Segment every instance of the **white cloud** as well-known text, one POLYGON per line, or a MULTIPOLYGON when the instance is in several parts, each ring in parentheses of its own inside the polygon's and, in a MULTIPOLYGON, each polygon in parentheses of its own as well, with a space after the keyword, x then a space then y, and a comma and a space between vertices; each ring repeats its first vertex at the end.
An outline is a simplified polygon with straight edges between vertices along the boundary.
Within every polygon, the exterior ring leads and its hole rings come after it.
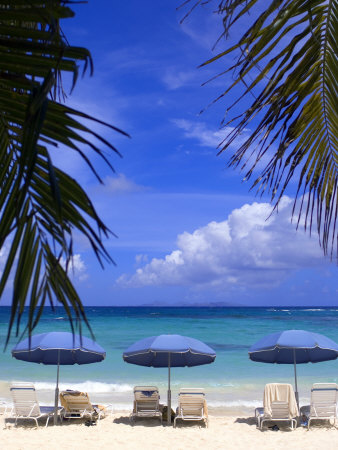
POLYGON ((148 261, 148 256, 145 254, 138 254, 135 256, 135 260, 136 264, 138 264, 147 263, 148 261))
MULTIPOLYGON (((198 47, 205 49, 209 51, 213 48, 219 37, 223 33, 224 29, 222 25, 222 21, 218 14, 213 14, 213 8, 209 8, 206 3, 201 10, 200 13, 196 10, 185 19, 181 25, 180 30, 190 37, 198 47)), ((187 12, 186 10, 179 19, 182 19, 187 12)))
POLYGON ((116 176, 109 176, 104 179, 104 185, 100 185, 99 188, 101 191, 102 189, 106 192, 115 193, 129 192, 127 193, 142 191, 146 189, 145 187, 137 184, 132 180, 127 178, 124 174, 121 173, 116 176))
MULTIPOLYGON (((208 147, 217 148, 234 129, 231 127, 227 127, 220 129, 209 129, 204 122, 195 122, 184 119, 173 119, 172 121, 176 126, 184 131, 184 136, 188 138, 193 138, 198 140, 199 145, 208 147)), ((232 145, 238 147, 248 137, 244 134, 241 138, 237 138, 232 145)))
MULTIPOLYGON (((82 259, 80 254, 74 254, 72 258, 68 267, 68 274, 75 279, 78 279, 79 281, 83 281, 87 279, 88 277, 86 266, 83 260, 82 259)), ((65 259, 61 258, 60 264, 65 270, 66 264, 65 259)))
POLYGON ((0 250, 0 277, 2 276, 2 272, 5 266, 9 252, 9 246, 6 244, 4 244, 0 250))
POLYGON ((212 222, 196 230, 192 233, 185 232, 179 235, 177 241, 177 248, 163 258, 155 258, 140 268, 131 276, 124 274, 117 281, 118 285, 131 287, 144 286, 166 285, 187 286, 198 288, 235 289, 267 288, 279 285, 282 280, 295 271, 305 268, 323 264, 324 260, 316 236, 311 237, 302 230, 296 232, 295 226, 290 223, 292 203, 291 199, 284 197, 280 204, 279 213, 271 215, 271 205, 267 203, 244 204, 241 208, 233 210, 226 220, 222 222, 212 222))
POLYGON ((169 69, 166 73, 163 78, 163 81, 169 90, 175 90, 184 86, 185 86, 195 80, 197 76, 198 75, 196 71, 195 72, 189 71, 178 71, 174 69, 169 69))

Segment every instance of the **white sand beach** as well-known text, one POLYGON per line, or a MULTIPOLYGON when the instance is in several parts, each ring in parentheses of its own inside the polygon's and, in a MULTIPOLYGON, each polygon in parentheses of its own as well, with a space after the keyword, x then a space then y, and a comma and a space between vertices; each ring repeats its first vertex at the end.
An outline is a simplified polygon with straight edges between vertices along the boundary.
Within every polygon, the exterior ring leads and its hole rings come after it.
POLYGON ((142 448, 147 450, 156 449, 247 449, 273 450, 296 449, 317 450, 322 449, 331 450, 338 448, 338 429, 334 427, 314 426, 310 430, 300 427, 293 431, 285 430, 273 431, 269 430, 261 431, 256 428, 254 417, 228 417, 210 416, 210 423, 209 428, 200 427, 197 423, 189 423, 179 424, 177 428, 162 426, 154 419, 138 419, 135 425, 131 427, 128 416, 129 412, 108 415, 95 426, 86 427, 83 423, 71 423, 56 427, 52 425, 46 428, 42 426, 37 429, 33 426, 21 425, 15 427, 11 424, 5 428, 4 415, 0 418, 1 423, 0 440, 2 449, 20 450, 53 449, 104 449, 108 448, 121 449, 131 449, 142 448))

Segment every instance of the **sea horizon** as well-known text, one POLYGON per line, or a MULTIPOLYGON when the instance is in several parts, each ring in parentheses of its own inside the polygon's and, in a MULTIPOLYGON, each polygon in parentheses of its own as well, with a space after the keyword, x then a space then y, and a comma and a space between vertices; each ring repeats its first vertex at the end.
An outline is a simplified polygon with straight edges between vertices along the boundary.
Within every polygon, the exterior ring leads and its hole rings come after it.
MULTIPOLYGON (((308 306, 304 305, 300 305, 296 306, 292 305, 285 305, 281 306, 273 305, 238 305, 216 304, 218 305, 212 304, 205 304, 201 305, 197 304, 189 304, 184 305, 180 304, 175 305, 157 304, 118 305, 84 305, 84 309, 91 308, 105 308, 109 309, 116 308, 182 308, 201 308, 210 309, 216 308, 222 309, 226 308, 235 309, 267 309, 272 308, 280 310, 287 308, 290 309, 316 310, 325 309, 338 309, 338 305, 312 305, 308 306)), ((64 310, 63 306, 53 306, 47 305, 43 308, 52 310, 53 309, 64 310)), ((12 305, 0 305, 0 309, 5 308, 10 309, 12 305)), ((30 306, 25 306, 24 309, 28 310, 30 306)))

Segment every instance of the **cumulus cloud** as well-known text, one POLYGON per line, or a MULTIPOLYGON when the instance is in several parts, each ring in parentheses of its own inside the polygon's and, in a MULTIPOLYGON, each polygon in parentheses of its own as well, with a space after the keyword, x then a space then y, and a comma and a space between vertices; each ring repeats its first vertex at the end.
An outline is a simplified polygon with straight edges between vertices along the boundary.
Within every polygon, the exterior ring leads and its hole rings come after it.
POLYGON ((192 233, 185 232, 179 235, 177 241, 177 248, 163 258, 154 258, 142 267, 138 268, 133 275, 124 274, 117 281, 118 285, 131 287, 144 286, 156 286, 165 285, 223 289, 236 288, 236 289, 265 288, 276 286, 289 275, 297 270, 318 265, 323 263, 323 257, 315 235, 311 238, 302 230, 296 231, 294 225, 290 223, 292 202, 290 198, 284 197, 280 204, 279 213, 271 215, 271 205, 267 203, 259 203, 245 204, 241 208, 233 210, 226 220, 221 222, 212 222, 196 230, 192 233))
MULTIPOLYGON (((68 272, 70 276, 77 280, 82 281, 86 280, 88 277, 86 266, 83 260, 82 259, 80 254, 74 254, 72 258, 68 267, 68 272)), ((65 269, 66 267, 66 263, 65 259, 62 258, 60 262, 61 266, 65 269)))
MULTIPOLYGON (((196 139, 199 143, 199 145, 209 147, 215 148, 219 146, 229 134, 233 131, 233 127, 226 127, 222 129, 209 129, 204 122, 196 122, 184 119, 173 119, 172 121, 176 126, 184 131, 184 136, 188 138, 192 138, 196 139)), ((247 137, 244 133, 242 139, 238 138, 233 144, 237 146, 240 145, 242 141, 246 140, 247 137)))

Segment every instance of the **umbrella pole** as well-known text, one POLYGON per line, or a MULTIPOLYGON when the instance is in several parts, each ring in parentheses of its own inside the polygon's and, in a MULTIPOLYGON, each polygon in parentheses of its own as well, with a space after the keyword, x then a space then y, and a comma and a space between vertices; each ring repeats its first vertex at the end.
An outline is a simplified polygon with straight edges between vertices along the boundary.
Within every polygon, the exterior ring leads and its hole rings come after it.
POLYGON ((54 425, 57 425, 58 413, 58 406, 59 388, 59 377, 60 359, 60 350, 58 350, 58 357, 57 372, 57 376, 55 394, 54 415, 54 425))
POLYGON ((168 384, 167 403, 167 424, 170 425, 171 423, 171 398, 170 379, 170 373, 171 355, 169 351, 168 358, 168 384))
POLYGON ((295 386, 295 393, 297 405, 299 411, 299 397, 298 393, 297 378, 296 360, 296 353, 295 349, 293 349, 294 363, 294 368, 295 386))

